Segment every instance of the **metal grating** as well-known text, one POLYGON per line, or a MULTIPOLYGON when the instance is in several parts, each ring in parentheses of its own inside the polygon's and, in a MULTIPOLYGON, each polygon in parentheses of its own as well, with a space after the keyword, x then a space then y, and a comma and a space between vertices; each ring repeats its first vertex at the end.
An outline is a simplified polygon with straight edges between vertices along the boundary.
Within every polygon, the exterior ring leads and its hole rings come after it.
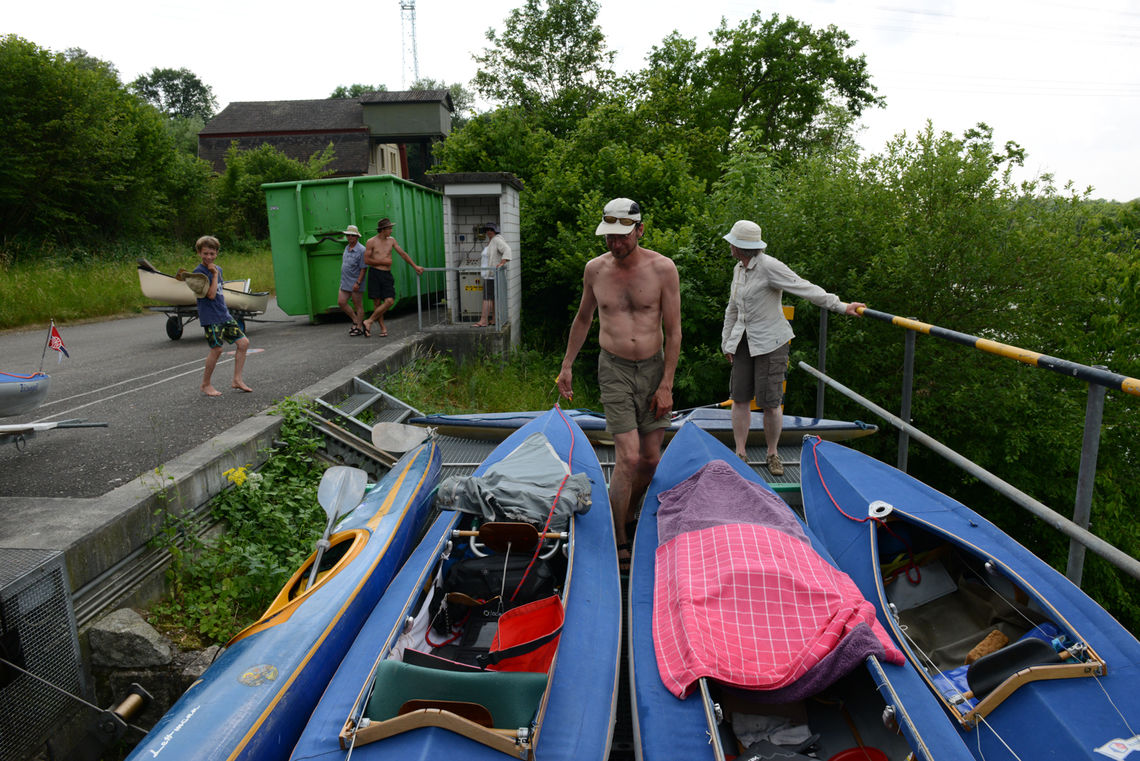
MULTIPOLYGON (((84 690, 81 661, 74 615, 61 552, 47 550, 0 548, 0 645, 4 658, 72 695, 82 695, 84 690)), ((36 748, 44 744, 51 729, 71 714, 75 704, 67 696, 26 674, 2 665, 0 669, 0 761, 18 761, 32 757, 36 748)))

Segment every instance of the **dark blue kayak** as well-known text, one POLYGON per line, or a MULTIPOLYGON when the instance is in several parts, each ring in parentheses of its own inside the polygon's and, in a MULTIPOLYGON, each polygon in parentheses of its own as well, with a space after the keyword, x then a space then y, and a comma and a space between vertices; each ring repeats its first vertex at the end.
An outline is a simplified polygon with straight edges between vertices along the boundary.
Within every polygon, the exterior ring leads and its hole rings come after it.
MULTIPOLYGON (((499 441, 510 433, 543 413, 538 411, 459 414, 452 415, 436 414, 410 418, 409 423, 436 428, 443 435, 499 441)), ((876 433, 878 426, 860 421, 846 421, 790 415, 784 415, 780 443, 786 445, 799 443, 804 435, 811 434, 832 441, 845 441, 876 433)), ((671 427, 666 433, 666 441, 679 430, 684 423, 690 421, 726 443, 732 443, 731 408, 703 407, 675 415, 671 427)), ((565 411, 583 430, 592 443, 612 444, 612 437, 605 429, 604 413, 583 409, 574 409, 565 411)), ((764 443, 763 416, 761 412, 752 412, 748 440, 750 446, 764 443)))
MULTIPOLYGON (((452 532, 470 529, 472 516, 453 510, 442 510, 369 617, 322 696, 294 750, 292 759, 372 759, 415 760, 533 758, 569 761, 605 761, 609 755, 615 712, 621 633, 621 596, 612 518, 604 478, 597 457, 575 419, 556 408, 531 419, 499 445, 475 471, 477 477, 516 451, 532 434, 541 433, 569 472, 587 476, 591 507, 570 519, 568 541, 548 559, 564 609, 564 621, 553 658, 546 671, 469 670, 464 655, 451 653, 455 645, 433 627, 440 612, 431 613, 430 599, 437 599, 446 568, 470 560, 470 540, 452 532)), ((469 613, 458 637, 463 644, 474 613, 469 613)), ((507 564, 501 548, 487 559, 507 564)))
MULTIPOLYGON (((899 701, 898 695, 920 691, 923 683, 911 665, 894 665, 873 656, 814 697, 776 706, 763 698, 763 693, 726 690, 712 679, 701 679, 702 687, 681 700, 668 690, 661 679, 653 634, 653 612, 659 539, 659 495, 680 484, 713 460, 723 461, 744 478, 763 489, 771 489, 758 474, 718 440, 696 425, 685 425, 666 448, 643 503, 633 543, 628 612, 632 709, 636 758, 648 761, 719 761, 739 753, 735 743, 742 740, 729 729, 736 712, 758 715, 806 716, 811 733, 818 734, 813 757, 854 759, 911 758, 927 761, 963 761, 971 759, 931 696, 922 694, 912 701, 899 701), (897 731, 884 727, 884 713, 897 731), (867 755, 850 749, 860 746, 868 748, 867 755), (874 749, 888 755, 872 755, 874 749)), ((817 537, 804 528, 811 545, 825 561, 834 564, 817 537)), ((786 748, 761 756, 738 754, 742 758, 794 758, 786 748)))
POLYGON ((1140 643, 1097 603, 1062 575, 976 512, 894 468, 841 445, 810 439, 802 449, 801 472, 803 502, 808 525, 878 610, 878 617, 923 678, 919 683, 898 686, 901 704, 934 698, 941 704, 937 721, 952 726, 976 759, 1121 759, 1140 749, 1140 643))

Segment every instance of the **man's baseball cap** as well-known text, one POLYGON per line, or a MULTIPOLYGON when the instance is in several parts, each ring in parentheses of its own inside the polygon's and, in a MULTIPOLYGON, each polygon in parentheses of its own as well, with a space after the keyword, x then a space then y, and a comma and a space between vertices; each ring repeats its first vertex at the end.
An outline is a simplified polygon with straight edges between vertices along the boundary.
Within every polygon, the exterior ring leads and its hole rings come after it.
POLYGON ((603 211, 603 218, 596 229, 595 234, 600 236, 607 235, 626 235, 630 233, 636 224, 641 222, 641 210, 637 202, 627 198, 617 198, 607 203, 603 211))

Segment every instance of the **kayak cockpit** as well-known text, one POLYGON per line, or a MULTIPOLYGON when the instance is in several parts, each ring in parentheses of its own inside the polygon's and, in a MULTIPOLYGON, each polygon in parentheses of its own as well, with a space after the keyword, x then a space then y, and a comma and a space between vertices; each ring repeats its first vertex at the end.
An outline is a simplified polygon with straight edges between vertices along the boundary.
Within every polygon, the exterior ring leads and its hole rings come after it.
POLYGON ((999 560, 979 553, 972 547, 895 512, 876 524, 874 545, 881 573, 881 591, 897 637, 938 698, 961 724, 971 729, 1020 688, 1035 681, 1105 675, 1106 665, 1062 615, 1027 582, 999 560))
POLYGON ((532 525, 519 522, 486 522, 465 516, 459 520, 444 551, 436 559, 430 576, 433 580, 413 603, 399 639, 376 665, 359 718, 347 720, 340 734, 341 748, 364 745, 423 727, 439 727, 518 758, 530 756, 540 728, 564 616, 563 598, 569 587, 569 552, 550 552, 554 548, 569 548, 571 532, 540 532, 532 525))

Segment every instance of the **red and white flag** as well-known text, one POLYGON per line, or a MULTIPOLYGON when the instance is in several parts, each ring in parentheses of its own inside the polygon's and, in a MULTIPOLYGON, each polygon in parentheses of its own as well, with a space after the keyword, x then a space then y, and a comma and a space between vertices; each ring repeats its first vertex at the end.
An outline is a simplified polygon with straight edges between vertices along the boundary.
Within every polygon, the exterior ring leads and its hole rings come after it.
POLYGON ((64 357, 69 357, 69 353, 65 347, 62 338, 55 325, 53 320, 51 324, 48 347, 60 353, 58 360, 60 363, 64 357))

